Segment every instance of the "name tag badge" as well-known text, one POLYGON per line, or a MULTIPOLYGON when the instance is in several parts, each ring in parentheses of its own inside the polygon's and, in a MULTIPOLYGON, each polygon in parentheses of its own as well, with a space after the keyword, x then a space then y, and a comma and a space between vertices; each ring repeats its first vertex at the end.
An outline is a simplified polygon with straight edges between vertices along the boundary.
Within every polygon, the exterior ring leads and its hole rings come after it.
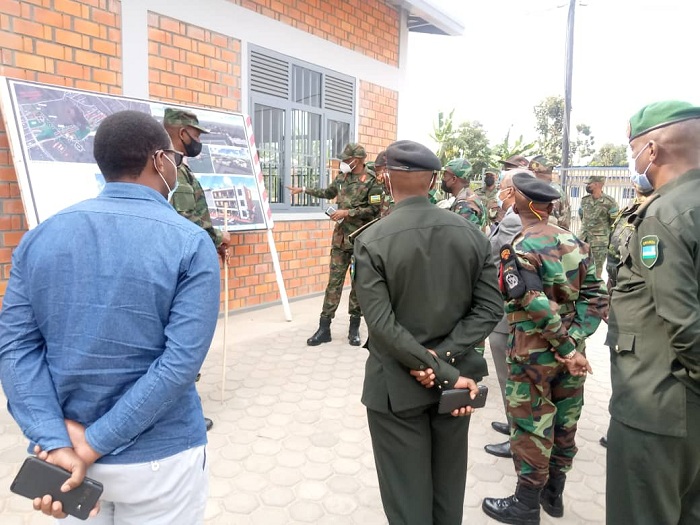
POLYGON ((371 195, 369 199, 370 204, 379 204, 381 201, 381 196, 379 195, 371 195))
POLYGON ((642 238, 640 242, 641 256, 641 261, 643 265, 649 269, 651 269, 657 261, 659 256, 659 240, 658 236, 653 235, 649 235, 642 238))

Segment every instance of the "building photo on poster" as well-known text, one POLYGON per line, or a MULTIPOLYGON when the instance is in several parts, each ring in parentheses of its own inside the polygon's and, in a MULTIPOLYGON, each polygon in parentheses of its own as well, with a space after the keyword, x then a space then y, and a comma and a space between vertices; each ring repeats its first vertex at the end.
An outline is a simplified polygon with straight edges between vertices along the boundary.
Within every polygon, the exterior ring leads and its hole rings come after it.
MULTIPOLYGON (((93 157, 93 138, 100 123, 107 115, 124 110, 135 110, 150 114, 162 123, 165 107, 183 107, 160 102, 140 100, 0 77, 0 102, 28 222, 31 228, 65 207, 98 195, 105 183, 93 157)), ((199 157, 187 159, 190 167, 204 189, 213 225, 229 231, 272 229, 272 223, 268 199, 256 159, 256 152, 249 123, 244 115, 216 111, 200 108, 183 108, 196 112, 201 126, 211 131, 200 136, 204 147, 199 157)))

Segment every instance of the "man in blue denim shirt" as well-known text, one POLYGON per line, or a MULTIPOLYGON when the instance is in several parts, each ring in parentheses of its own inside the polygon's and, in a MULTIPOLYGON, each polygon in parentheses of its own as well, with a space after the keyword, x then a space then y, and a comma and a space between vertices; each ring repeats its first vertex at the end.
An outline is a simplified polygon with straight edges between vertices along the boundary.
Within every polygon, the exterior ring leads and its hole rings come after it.
MULTIPOLYGON (((39 456, 72 472, 64 490, 76 487, 86 473, 104 484, 102 509, 94 524, 148 523, 152 524, 202 523, 208 488, 204 446, 207 442, 202 407, 193 384, 212 340, 219 308, 219 269, 216 251, 205 230, 177 214, 167 201, 176 184, 177 166, 182 160, 163 128, 148 114, 124 110, 107 117, 96 130, 93 153, 107 184, 99 196, 57 213, 26 234, 14 253, 12 270, 0 317, 0 377, 10 412, 28 438, 41 449, 39 456)), ((65 517, 60 504, 48 496, 34 501, 34 508, 57 518, 65 517)))

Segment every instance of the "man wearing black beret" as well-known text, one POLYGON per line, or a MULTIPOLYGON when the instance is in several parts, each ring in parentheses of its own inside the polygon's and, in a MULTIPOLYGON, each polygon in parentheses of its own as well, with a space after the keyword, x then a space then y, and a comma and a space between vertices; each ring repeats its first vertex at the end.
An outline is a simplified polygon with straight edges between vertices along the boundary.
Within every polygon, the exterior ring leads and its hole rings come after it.
POLYGON ((466 481, 468 431, 471 408, 463 407, 445 415, 436 412, 442 390, 469 389, 473 399, 478 391, 476 383, 487 373, 486 362, 475 348, 490 332, 502 316, 503 306, 488 241, 477 226, 446 210, 440 209, 430 203, 427 196, 441 168, 440 160, 426 147, 411 141, 398 141, 389 146, 386 152, 387 169, 386 184, 395 202, 392 212, 357 237, 354 245, 356 290, 368 327, 368 356, 362 399, 367 408, 368 418, 383 505, 390 524, 413 525, 461 525, 466 481))
POLYGON ((583 403, 583 386, 586 374, 592 370, 584 354, 586 338, 595 332, 602 318, 607 316, 608 298, 605 284, 597 277, 588 246, 570 232, 548 221, 555 200, 560 198, 559 192, 545 181, 534 178, 525 173, 518 173, 511 178, 516 191, 514 210, 522 219, 522 230, 511 246, 507 244, 500 249, 500 287, 506 301, 505 309, 511 329, 507 358, 510 368, 506 389, 511 433, 511 449, 518 479, 515 494, 507 498, 485 498, 482 508, 486 514, 500 522, 519 525, 539 524, 541 507, 554 518, 564 516, 563 493, 566 472, 570 471, 576 451, 574 438, 583 403))

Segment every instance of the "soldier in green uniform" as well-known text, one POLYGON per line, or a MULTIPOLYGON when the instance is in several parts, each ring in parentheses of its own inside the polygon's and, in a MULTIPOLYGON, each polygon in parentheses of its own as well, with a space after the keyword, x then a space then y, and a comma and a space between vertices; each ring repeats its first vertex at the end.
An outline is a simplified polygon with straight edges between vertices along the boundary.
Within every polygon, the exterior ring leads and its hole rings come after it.
MULTIPOLYGON (((365 169, 366 152, 364 147, 356 143, 348 143, 340 155, 341 164, 339 174, 327 188, 287 187, 293 195, 303 193, 316 197, 327 199, 336 199, 337 210, 329 216, 336 223, 333 233, 329 269, 329 280, 320 317, 319 329, 307 341, 308 346, 314 346, 331 341, 330 325, 339 304, 346 275, 351 263, 353 244, 348 235, 378 216, 382 197, 382 188, 376 181, 375 177, 365 169)), ((354 346, 360 346, 359 330, 361 318, 361 312, 353 283, 349 300, 350 326, 348 336, 349 343, 354 346)))
POLYGON ((511 423, 511 448, 518 478, 515 494, 507 498, 486 498, 481 506, 485 513, 500 522, 520 525, 540 523, 540 504, 548 514, 558 518, 564 514, 563 493, 565 480, 577 450, 574 439, 583 403, 583 386, 586 375, 591 369, 584 353, 586 338, 596 330, 602 318, 607 317, 608 297, 604 283, 596 277, 587 245, 570 232, 549 222, 549 214, 560 193, 547 183, 522 173, 514 175, 515 209, 522 221, 522 230, 511 245, 501 247, 501 289, 507 301, 505 308, 511 328, 508 356, 510 371, 507 386, 508 411, 511 423))
MULTIPOLYGON (((178 169, 178 176, 176 189, 172 197, 172 204, 178 213, 206 230, 214 243, 220 255, 224 257, 230 241, 230 236, 228 232, 224 232, 213 227, 203 188, 187 164, 183 162, 178 169)), ((199 138, 201 134, 210 133, 206 129, 200 126, 197 116, 192 112, 180 109, 166 108, 164 114, 164 126, 172 141, 174 149, 183 152, 186 157, 197 157, 202 149, 202 144, 199 138)))
POLYGON ((571 217, 571 210, 570 201, 567 193, 559 183, 553 181, 553 167, 543 155, 537 155, 530 160, 529 165, 529 170, 533 172, 538 179, 546 181, 559 192, 560 198, 555 201, 551 217, 558 226, 566 229, 570 229, 571 217))
POLYGON ((668 101, 649 104, 632 117, 628 127, 631 152, 629 168, 633 183, 649 181, 655 192, 627 219, 632 226, 628 241, 621 245, 616 285, 613 291, 606 344, 610 345, 612 395, 610 403, 611 422, 608 435, 606 513, 608 524, 630 523, 636 525, 688 525, 700 523, 700 325, 700 168, 700 108, 684 102, 668 101))
POLYGON ((450 193, 456 197, 449 210, 460 215, 483 230, 486 224, 487 216, 485 207, 481 200, 469 187, 470 180, 469 177, 472 167, 468 160, 464 159, 455 159, 447 163, 444 169, 441 186, 442 191, 446 193, 450 193))
POLYGON ((355 241, 355 287, 369 330, 368 351, 362 401, 366 408, 384 510, 391 525, 461 525, 466 481, 469 417, 472 409, 463 407, 448 414, 437 414, 437 405, 442 389, 470 389, 473 397, 477 391, 476 383, 487 373, 485 359, 473 347, 485 338, 502 316, 503 302, 499 293, 488 241, 475 225, 430 203, 427 197, 441 167, 439 159, 426 147, 411 141, 399 141, 389 146, 386 152, 389 174, 386 182, 397 203, 390 214, 360 234, 355 241))
POLYGON ((607 257, 608 247, 612 225, 619 211, 618 205, 614 199, 603 192, 605 177, 601 176, 590 176, 587 182, 586 189, 587 195, 582 198, 578 212, 582 225, 580 238, 589 244, 596 267, 596 275, 600 277, 607 257))
MULTIPOLYGON (((179 214, 207 231, 215 246, 221 258, 225 259, 230 241, 230 234, 213 227, 204 191, 201 185, 185 161, 177 169, 177 183, 171 199, 171 204, 179 214)), ((210 132, 200 125, 197 116, 193 112, 181 109, 171 108, 165 108, 163 124, 172 141, 174 149, 184 153, 186 157, 197 157, 201 152, 202 146, 199 136, 210 132)), ((208 432, 213 426, 213 421, 209 418, 205 418, 205 424, 208 432)))
POLYGON ((487 225, 492 226, 499 223, 503 217, 504 213, 498 203, 497 197, 499 190, 497 183, 498 174, 494 171, 488 170, 484 172, 483 182, 483 186, 474 191, 480 198, 484 204, 487 211, 487 225))

